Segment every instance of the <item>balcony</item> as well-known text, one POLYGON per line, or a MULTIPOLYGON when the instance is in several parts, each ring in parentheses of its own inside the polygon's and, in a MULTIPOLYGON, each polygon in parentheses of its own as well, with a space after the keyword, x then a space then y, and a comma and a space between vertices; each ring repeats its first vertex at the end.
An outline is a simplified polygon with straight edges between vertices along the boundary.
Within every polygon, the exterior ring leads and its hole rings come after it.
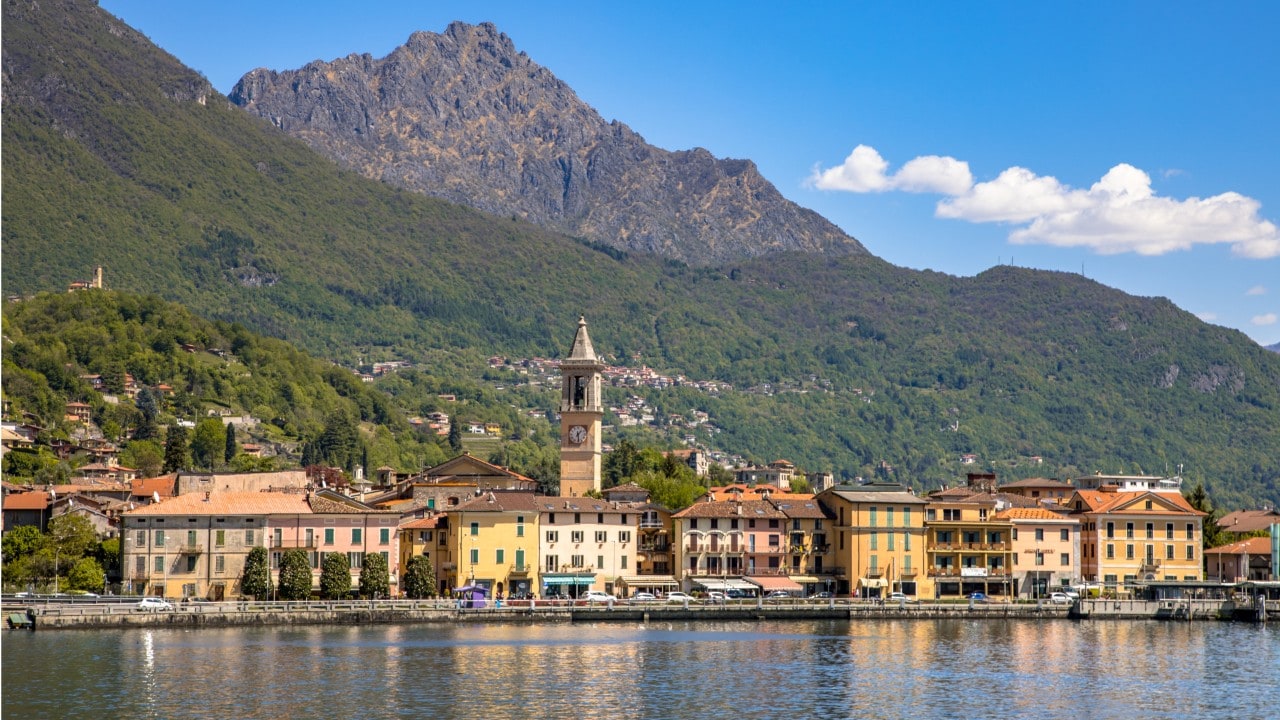
POLYGON ((792 544, 789 549, 790 554, 797 555, 802 555, 808 552, 808 548, 803 544, 792 544))
POLYGON ((652 520, 646 519, 640 521, 639 526, 640 530, 653 530, 662 529, 664 526, 662 522, 658 520, 652 520))
POLYGON ((1159 560, 1149 559, 1140 566, 1140 574, 1151 573, 1158 571, 1161 566, 1161 561, 1159 560))
POLYGON ((639 551, 646 553, 664 554, 670 552, 671 546, 669 543, 643 543, 638 547, 639 551))
POLYGON ((304 540, 285 540, 278 542, 273 541, 271 545, 271 550, 285 550, 296 549, 313 550, 318 547, 314 539, 310 541, 304 540))
POLYGON ((821 554, 826 554, 830 552, 831 546, 830 544, 812 545, 812 554, 818 555, 821 554))
POLYGON ((177 552, 181 554, 196 555, 203 553, 203 546, 199 544, 184 544, 177 546, 177 552))
POLYGON ((129 574, 130 579, 135 580, 148 580, 150 576, 149 572, 145 570, 135 570, 129 574))
POLYGON ((526 564, 522 565, 514 564, 510 566, 509 574, 518 575, 525 575, 529 573, 533 570, 532 566, 526 564))

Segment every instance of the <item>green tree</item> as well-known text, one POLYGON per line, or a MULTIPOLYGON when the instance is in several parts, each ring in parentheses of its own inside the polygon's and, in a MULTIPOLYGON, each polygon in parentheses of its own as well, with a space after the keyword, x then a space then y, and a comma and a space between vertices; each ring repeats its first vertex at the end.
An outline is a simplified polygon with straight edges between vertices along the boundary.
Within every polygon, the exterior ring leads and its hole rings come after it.
POLYGON ((49 520, 46 549, 58 549, 58 558, 64 567, 70 567, 72 563, 82 557, 97 544, 96 532, 91 522, 82 515, 64 514, 49 520))
POLYGON ((347 469, 351 468, 358 441, 358 434, 355 422, 345 410, 339 409, 327 417, 324 430, 317 441, 318 461, 337 467, 347 469))
POLYGON ((224 463, 230 464, 237 452, 237 448, 236 435, 234 425, 229 424, 226 426, 225 439, 225 444, 223 457, 224 463))
POLYGON ((30 525, 25 525, 14 528, 4 535, 2 543, 3 555, 5 563, 31 556, 41 549, 46 541, 46 537, 37 527, 30 525))
POLYGON ((67 578, 68 589, 90 591, 101 591, 105 586, 105 573, 102 567, 94 557, 82 557, 72 565, 67 578))
POLYGON ((190 444, 191 455, 195 464, 212 472, 217 462, 225 452, 225 426, 218 418, 205 418, 198 422, 194 431, 190 444))
POLYGON ((406 596, 413 599, 429 598, 437 596, 436 580, 434 571, 429 556, 419 555, 411 557, 404 572, 403 588, 406 596))
POLYGON ((322 598, 332 600, 346 598, 352 588, 350 563, 346 554, 339 552, 325 553, 320 580, 320 593, 322 598))
POLYGON ((254 546, 247 555, 241 580, 241 592, 258 600, 265 600, 270 599, 272 590, 272 583, 268 560, 268 552, 266 548, 261 546, 254 546))
POLYGON ((166 434, 162 472, 170 472, 184 469, 189 467, 188 448, 188 437, 187 428, 174 424, 169 427, 166 434))
POLYGON ((366 554, 360 573, 359 584, 360 595, 367 599, 389 598, 390 591, 388 562, 385 556, 379 551, 366 554))
POLYGON ((143 477, 154 477, 160 474, 164 466, 164 448, 155 440, 145 440, 133 439, 121 450, 120 462, 128 467, 136 468, 143 477))
POLYGON ((278 592, 281 599, 286 600, 305 600, 310 598, 312 589, 312 573, 307 552, 301 549, 293 549, 285 552, 280 560, 278 592))
POLYGON ((460 453, 462 450, 462 434, 460 425, 456 416, 450 417, 450 426, 448 436, 448 444, 450 449, 455 453, 460 453))
POLYGON ((624 438, 615 445, 613 450, 604 457, 602 471, 604 487, 612 487, 624 483, 636 472, 640 459, 638 449, 631 440, 624 438))
POLYGON ((107 577, 119 579, 121 575, 121 542, 119 537, 113 537, 102 540, 98 545, 96 556, 107 577))
POLYGON ((1222 545, 1222 531, 1218 521, 1222 513, 1214 507, 1202 482, 1198 482, 1196 486, 1187 493, 1186 498, 1189 504, 1197 510, 1206 513, 1203 522, 1203 548, 1208 549, 1222 545))

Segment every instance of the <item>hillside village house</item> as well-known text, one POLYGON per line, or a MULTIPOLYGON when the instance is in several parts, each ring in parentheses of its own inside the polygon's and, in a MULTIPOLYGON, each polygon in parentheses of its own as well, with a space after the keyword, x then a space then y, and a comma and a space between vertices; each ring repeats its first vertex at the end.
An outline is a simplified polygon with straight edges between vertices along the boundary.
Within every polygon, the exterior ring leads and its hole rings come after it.
POLYGON ((840 595, 879 598, 894 590, 912 597, 933 598, 932 577, 925 572, 925 501, 898 483, 870 483, 863 485, 837 485, 819 494, 816 499, 834 518, 835 541, 833 550, 836 567, 833 571, 838 580, 835 592, 840 595))
POLYGON ((782 491, 790 491, 791 481, 795 473, 795 465, 786 460, 780 459, 770 463, 767 467, 751 466, 734 470, 735 483, 751 486, 758 485, 768 485, 782 491))
POLYGON ((353 588, 366 554, 381 551, 387 558, 393 595, 397 586, 398 558, 398 517, 393 513, 378 512, 333 492, 301 493, 227 491, 185 494, 122 514, 122 563, 126 585, 135 593, 174 598, 230 599, 241 595, 240 582, 248 552, 255 547, 268 547, 274 583, 278 584, 279 561, 284 552, 293 549, 306 550, 313 572, 313 586, 317 589, 324 553, 345 552, 352 566, 353 588))

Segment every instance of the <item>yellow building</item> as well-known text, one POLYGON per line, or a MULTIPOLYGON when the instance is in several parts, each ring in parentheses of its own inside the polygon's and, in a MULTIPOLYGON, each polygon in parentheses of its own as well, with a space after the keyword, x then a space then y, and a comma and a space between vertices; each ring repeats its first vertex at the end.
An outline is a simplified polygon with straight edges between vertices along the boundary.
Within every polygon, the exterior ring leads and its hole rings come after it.
POLYGON ((975 592, 981 592, 994 598, 1012 599, 1015 593, 1013 569, 1012 521, 997 517, 995 498, 985 492, 965 497, 931 496, 925 512, 927 566, 937 599, 960 598, 975 592))
POLYGON ((863 485, 837 485, 819 494, 817 500, 833 518, 834 539, 832 553, 835 565, 828 570, 837 580, 837 594, 881 598, 896 590, 910 597, 932 598, 934 593, 931 579, 925 574, 924 509, 926 501, 916 496, 904 486, 896 483, 870 483, 863 485))
POLYGON ((486 492, 452 509, 448 514, 448 550, 450 557, 456 558, 455 586, 474 585, 485 587, 492 597, 535 592, 539 586, 538 553, 539 506, 535 495, 529 492, 496 490, 486 492))
POLYGON ((428 557, 437 581, 437 592, 446 596, 454 588, 456 565, 450 552, 449 546, 448 515, 435 515, 411 521, 400 526, 400 561, 399 566, 403 572, 407 571, 410 558, 421 555, 428 557))
POLYGON ((1074 514, 1082 520, 1082 549, 1081 570, 1086 581, 1100 583, 1102 593, 1126 594, 1132 591, 1131 582, 1143 580, 1203 580, 1203 513, 1193 508, 1179 492, 1155 490, 1121 492, 1114 486, 1104 485, 1098 490, 1077 490, 1068 503, 1074 514))

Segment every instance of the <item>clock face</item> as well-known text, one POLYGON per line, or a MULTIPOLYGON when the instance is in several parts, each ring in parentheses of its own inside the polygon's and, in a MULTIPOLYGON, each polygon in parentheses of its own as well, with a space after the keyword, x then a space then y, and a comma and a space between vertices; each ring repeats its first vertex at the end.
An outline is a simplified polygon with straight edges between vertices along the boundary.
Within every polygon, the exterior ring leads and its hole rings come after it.
POLYGON ((585 426, 575 425, 570 428, 568 437, 574 444, 581 444, 587 439, 587 430, 585 426))

